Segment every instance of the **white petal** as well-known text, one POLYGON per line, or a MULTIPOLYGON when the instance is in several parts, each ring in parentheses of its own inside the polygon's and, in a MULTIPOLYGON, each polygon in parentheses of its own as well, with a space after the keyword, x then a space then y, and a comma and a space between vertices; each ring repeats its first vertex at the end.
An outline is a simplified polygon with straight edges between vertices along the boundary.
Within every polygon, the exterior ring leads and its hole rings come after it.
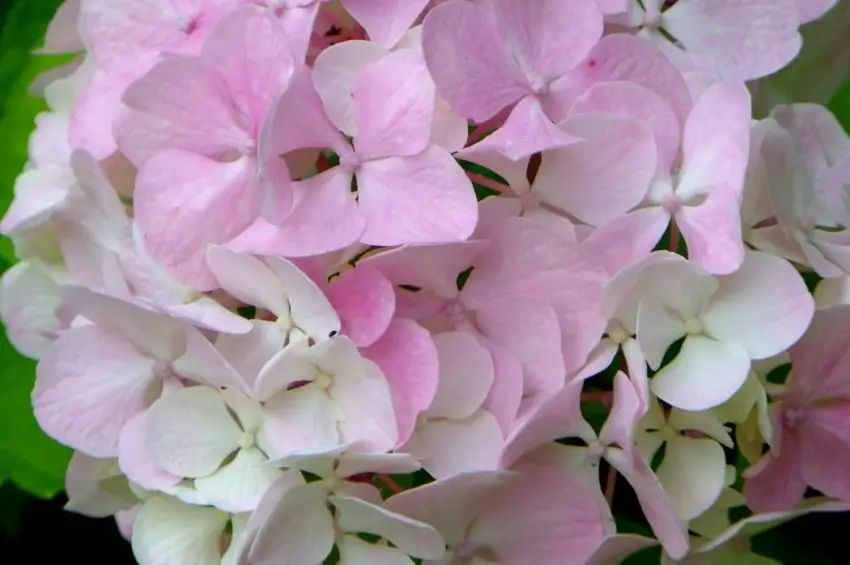
POLYGON ((55 314, 56 307, 60 304, 59 287, 43 268, 32 262, 24 261, 8 269, 0 279, 0 315, 6 327, 8 338, 18 351, 31 358, 37 359, 50 347, 60 327, 60 323, 55 314))
POLYGON ((725 474, 725 456, 722 446, 712 439, 693 439, 679 436, 667 444, 664 458, 657 472, 658 477, 670 497, 678 515, 684 520, 689 520, 698 516, 710 508, 718 498, 724 486, 725 474))
POLYGON ((413 561, 405 554, 394 548, 368 543, 354 536, 345 535, 339 543, 340 558, 339 565, 412 565, 413 561))
POLYGON ((288 315, 289 311, 284 284, 268 266, 260 259, 251 255, 236 252, 217 246, 210 246, 207 252, 206 259, 207 264, 218 280, 222 288, 241 301, 254 306, 269 310, 278 316, 288 315))
POLYGON ((720 286, 708 309, 701 317, 707 333, 718 340, 739 343, 745 347, 752 359, 761 359, 775 355, 794 344, 806 330, 814 313, 814 302, 797 270, 787 261, 765 253, 749 251, 740 269, 731 275, 718 278, 720 286))
POLYGON ((653 297, 646 297, 641 301, 638 309, 637 326, 637 340, 649 366, 655 369, 659 367, 668 348, 676 341, 687 334, 684 320, 661 302, 653 297))
POLYGON ((691 430, 698 431, 705 434, 719 443, 731 449, 735 447, 728 430, 722 424, 712 412, 695 412, 672 409, 669 418, 670 425, 675 429, 680 431, 691 430))
POLYGON ((393 512, 356 498, 336 495, 330 497, 329 501, 334 505, 338 512, 337 519, 340 527, 344 532, 359 533, 369 533, 378 535, 390 542, 406 553, 418 558, 435 559, 441 557, 445 550, 445 543, 441 535, 430 525, 393 512))
POLYGON ((64 509, 90 517, 99 518, 111 516, 117 512, 131 509, 138 503, 138 499, 130 489, 126 477, 123 476, 114 459, 97 459, 76 451, 71 459, 66 474, 65 489, 69 500, 64 509))
POLYGON ((313 483, 294 487, 287 491, 259 529, 249 553, 249 562, 280 565, 316 565, 322 563, 331 551, 334 543, 334 521, 327 507, 327 489, 318 483, 313 483))
POLYGON ((326 339, 330 334, 334 334, 340 330, 341 324, 339 317, 323 292, 308 276, 292 263, 279 257, 266 257, 265 262, 283 283, 289 302, 289 307, 292 319, 299 328, 315 339, 326 339))
POLYGON ((483 403, 486 399, 494 380, 493 362, 488 351, 471 335, 461 332, 446 332, 433 337, 437 349, 440 369, 437 393, 431 405, 423 414, 427 417, 438 417, 454 419, 463 419, 473 414, 483 403))
POLYGON ((156 465, 169 472, 182 477, 202 477, 213 473, 228 455, 237 449, 242 431, 231 416, 218 392, 208 387, 198 386, 176 391, 161 398, 150 408, 147 426, 147 447, 156 465))
POLYGON ((704 410, 721 404, 730 398, 745 383, 750 367, 750 360, 747 351, 740 345, 720 342, 704 336, 689 336, 685 340, 681 350, 675 359, 656 374, 651 381, 651 390, 662 400, 675 407, 693 411, 704 410))
POLYGON ((132 544, 134 554, 140 565, 220 565, 220 538, 229 519, 227 514, 212 508, 187 505, 175 499, 162 496, 156 496, 145 503, 136 518, 133 529, 132 544))
POLYGON ((282 471, 268 465, 268 459, 257 448, 241 449, 233 460, 211 475, 195 480, 195 487, 201 496, 210 504, 224 511, 234 513, 251 511, 256 508, 268 488, 282 475, 282 471))
POLYGON ((299 453, 321 451, 338 447, 341 443, 336 416, 338 409, 324 390, 311 384, 277 394, 266 402, 265 411, 264 441, 273 446, 275 453, 267 455, 274 458, 299 453))

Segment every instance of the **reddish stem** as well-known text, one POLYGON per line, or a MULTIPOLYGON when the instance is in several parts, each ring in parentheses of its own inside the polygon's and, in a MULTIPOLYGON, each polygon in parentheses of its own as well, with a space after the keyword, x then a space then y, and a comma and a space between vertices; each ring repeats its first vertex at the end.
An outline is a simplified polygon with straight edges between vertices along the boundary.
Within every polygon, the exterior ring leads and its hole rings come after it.
POLYGON ((616 483, 617 473, 616 469, 610 467, 608 471, 604 493, 605 498, 609 506, 612 505, 616 483))
POLYGON ((671 230, 669 243, 668 248, 670 252, 677 253, 678 251, 680 239, 680 232, 674 220, 671 224, 671 230))
POLYGON ((501 193, 506 192, 504 191, 510 187, 499 182, 477 173, 467 172, 467 175, 473 183, 483 186, 501 193))
POLYGON ((395 495, 404 491, 404 490, 396 481, 386 474, 381 474, 377 476, 395 495))

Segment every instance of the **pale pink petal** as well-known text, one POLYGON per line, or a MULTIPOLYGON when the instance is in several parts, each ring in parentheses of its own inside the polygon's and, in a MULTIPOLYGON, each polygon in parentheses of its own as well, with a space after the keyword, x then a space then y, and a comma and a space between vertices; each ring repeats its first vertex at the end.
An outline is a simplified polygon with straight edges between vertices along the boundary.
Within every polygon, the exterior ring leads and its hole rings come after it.
POLYGON ((131 418, 149 406, 156 377, 154 371, 155 360, 139 352, 133 344, 122 337, 96 325, 86 325, 64 332, 38 364, 33 402, 36 419, 44 431, 64 444, 96 457, 113 457, 118 455, 119 439, 122 428, 131 418))
POLYGON ((215 508, 185 504, 176 499, 163 496, 155 496, 143 504, 134 522, 132 538, 133 553, 140 563, 186 565, 194 564, 210 565, 220 561, 220 539, 229 519, 227 514, 215 508))
POLYGON ((457 276, 471 265, 475 257, 487 247, 487 242, 478 240, 446 245, 410 245, 365 257, 362 264, 378 269, 395 285, 408 285, 418 287, 444 298, 452 298, 458 295, 457 276))
POLYGON ((806 483, 829 497, 846 501, 850 499, 850 448, 846 434, 847 427, 850 422, 850 412, 846 404, 835 404, 827 406, 811 407, 805 416, 803 432, 806 436, 802 443, 801 466, 802 475, 806 483))
POLYGON ((270 512, 266 520, 260 527, 249 553, 250 562, 259 563, 273 563, 281 565, 296 565, 321 563, 331 551, 334 543, 334 522, 327 505, 327 491, 325 486, 317 483, 294 487, 288 490, 270 512))
POLYGON ((596 226, 604 224, 626 213, 643 199, 655 174, 657 165, 657 153, 651 132, 634 120, 602 115, 584 115, 567 118, 559 127, 582 140, 567 147, 545 152, 533 187, 540 195, 541 201, 569 214, 581 221, 596 226))
MULTIPOLYGON (((174 372, 181 376, 215 388, 231 388, 245 392, 250 389, 246 379, 254 378, 252 374, 241 375, 234 367, 198 328, 187 328, 186 334, 185 349, 181 355, 171 363, 174 372)), ((226 339, 230 338, 245 343, 236 336, 221 336, 226 339)))
POLYGON ((847 317, 850 307, 839 306, 819 309, 815 314, 811 324, 800 341, 791 348, 790 353, 794 369, 794 374, 791 382, 793 389, 802 393, 804 398, 814 400, 825 398, 835 398, 850 399, 850 388, 842 368, 847 366, 850 351, 847 347, 849 326, 847 317))
POLYGON ((681 129, 678 119, 669 102, 656 93, 637 83, 622 81, 612 81, 595 84, 577 100, 570 110, 570 116, 587 114, 617 116, 634 120, 646 127, 654 138, 658 156, 658 170, 669 170, 678 155, 681 129))
POLYGON ((450 1, 442 4, 430 11, 423 24, 422 44, 426 62, 441 96, 462 116, 482 123, 529 93, 527 81, 519 67, 513 62, 497 27, 490 6, 485 4, 456 1, 450 1))
MULTIPOLYGON (((754 476, 750 476, 745 483, 743 492, 746 497, 748 506, 756 512, 769 512, 794 509, 804 497, 807 487, 802 471, 803 465, 803 446, 802 437, 796 433, 789 433, 786 427, 778 439, 782 442, 778 454, 772 451, 765 454, 757 464, 761 470, 754 476)), ((779 431, 778 426, 775 431, 779 431)))
POLYGON ((682 206, 674 215, 678 227, 687 244, 689 259, 710 273, 717 274, 727 274, 735 272, 741 265, 744 260, 744 247, 741 232, 740 209, 738 197, 733 186, 725 184, 718 184, 706 189, 707 193, 699 204, 682 206))
POLYGON ((497 471, 464 473, 409 490, 391 497, 384 504, 382 508, 434 526, 444 538, 448 545, 455 545, 463 540, 471 524, 487 499, 492 499, 499 486, 506 484, 510 477, 509 473, 497 471))
POLYGON ((509 467, 523 455, 540 446, 560 438, 569 437, 577 437, 589 442, 596 440, 596 434, 584 419, 578 409, 582 385, 581 381, 569 383, 558 393, 546 397, 518 421, 507 441, 502 460, 504 466, 509 467))
POLYGON ((41 53, 50 54, 72 53, 85 50, 77 24, 80 12, 81 0, 66 0, 60 5, 51 21, 45 34, 44 45, 40 51, 41 53))
POLYGON ((618 271, 630 267, 643 260, 650 254, 666 230, 670 221, 670 215, 661 207, 651 207, 632 211, 594 230, 580 245, 591 256, 597 258, 605 267, 609 275, 615 275, 618 271))
POLYGON ((141 351, 156 359, 171 361, 182 353, 185 326, 180 322, 158 312, 143 302, 116 298, 81 286, 65 285, 61 290, 64 307, 94 323, 115 335, 126 337, 141 351))
POLYGON ((671 500, 655 475, 636 450, 630 452, 617 449, 609 449, 606 453, 606 458, 628 481, 634 490, 646 518, 667 553, 674 559, 680 559, 689 551, 689 540, 686 526, 677 516, 671 500))
POLYGON ((807 23, 820 19, 827 13, 837 4, 838 0, 796 0, 801 25, 807 23))
POLYGON ((763 359, 776 355, 792 345, 802 336, 812 319, 814 312, 814 301, 808 291, 802 278, 791 264, 779 258, 761 252, 749 251, 740 269, 731 275, 719 278, 719 288, 712 298, 711 304, 701 317, 707 333, 718 340, 743 344, 752 359, 763 359))
POLYGON ((370 39, 387 47, 391 47, 398 42, 413 24, 428 3, 428 0, 412 0, 401 2, 394 0, 343 0, 342 5, 366 31, 370 39))
POLYGON ((338 513, 337 519, 341 529, 346 532, 363 532, 381 536, 405 553, 415 557, 429 559, 439 558, 445 552, 445 544, 439 533, 431 526, 362 500, 347 496, 333 495, 328 499, 335 507, 338 513))
POLYGON ((472 235, 477 218, 478 208, 472 184, 462 169, 444 149, 432 145, 420 154, 408 157, 396 157, 365 163, 357 174, 360 210, 367 222, 366 230, 361 239, 363 243, 374 245, 398 245, 412 243, 437 243, 461 241, 472 235))
POLYGON ((242 431, 231 415, 218 391, 208 387, 198 386, 179 390, 161 397, 148 411, 145 436, 147 449, 157 466, 180 477, 203 477, 215 472, 227 456, 238 449, 242 431))
POLYGON ((366 264, 345 272, 331 282, 325 293, 328 299, 341 320, 341 331, 346 335, 359 347, 368 347, 381 337, 391 322, 395 309, 395 297, 392 284, 378 270, 371 268, 366 264))
POLYGON ((546 114, 539 100, 532 96, 526 96, 514 107, 504 124, 493 133, 471 147, 473 151, 491 150, 500 152, 509 159, 515 161, 528 157, 535 153, 567 146, 577 142, 581 139, 556 126, 546 114))
POLYGON ((226 87, 219 73, 191 58, 171 58, 160 62, 143 77, 129 86, 121 99, 131 110, 119 118, 114 125, 116 139, 121 150, 138 168, 157 152, 172 149, 182 149, 213 158, 241 147, 250 140, 249 133, 239 126, 227 98, 221 94, 226 87))
POLYGON ((739 344, 722 342, 703 336, 690 335, 685 340, 679 353, 673 361, 656 373, 651 382, 651 389, 660 399, 675 407, 692 411, 703 410, 717 406, 729 399, 744 385, 750 368, 750 359, 747 350, 739 344))
POLYGON ((750 95, 744 84, 718 82, 707 89, 697 101, 686 123, 682 142, 683 160, 682 177, 675 193, 686 199, 719 184, 729 185, 737 195, 741 195, 749 158, 751 107, 750 95))
POLYGON ((351 40, 333 45, 322 51, 316 58, 313 64, 312 77, 315 88, 323 103, 329 119, 341 132, 353 137, 356 131, 353 113, 353 96, 355 81, 362 70, 388 54, 387 49, 371 41, 351 40))
POLYGON ((271 128, 271 146, 267 149, 271 155, 282 155, 298 149, 313 148, 330 148, 340 156, 351 152, 351 147, 340 132, 330 120, 325 112, 321 99, 315 89, 309 69, 305 67, 295 73, 287 89, 270 111, 267 127, 271 128))
POLYGON ((174 150, 159 153, 147 161, 139 174, 134 196, 135 216, 144 238, 144 244, 151 256, 163 263, 178 280, 200 290, 213 290, 218 284, 205 261, 205 252, 208 245, 225 243, 240 233, 256 219, 259 213, 259 203, 252 178, 256 173, 256 165, 246 157, 226 164, 220 163, 187 151, 174 150))
POLYGON ((592 555, 614 528, 610 512, 603 499, 583 487, 580 480, 562 471, 542 466, 527 465, 505 485, 501 487, 481 510, 469 533, 469 539, 475 546, 490 548, 505 563, 533 563, 541 565, 561 565, 566 554, 577 563, 582 563, 592 555))
POLYGON ((423 451, 422 462, 424 468, 434 477, 439 480, 460 473, 493 470, 499 469, 504 441, 499 424, 489 412, 482 410, 465 420, 455 420, 439 419, 425 424, 416 431, 414 439, 423 451))
POLYGON ((236 113, 248 122, 243 125, 255 140, 258 135, 260 126, 268 110, 286 87, 294 71, 294 63, 286 33, 280 22, 271 11, 253 6, 242 6, 231 11, 213 30, 204 43, 200 60, 218 72, 236 113))
POLYGON ((150 127, 147 134, 138 139, 128 139, 127 149, 141 159, 151 154, 148 145, 156 145, 156 141, 148 137, 163 137, 166 133, 159 133, 170 129, 170 124, 158 124, 158 128, 153 128, 151 121, 146 115, 132 111, 128 112, 122 102, 122 97, 128 87, 151 68, 155 61, 150 55, 138 61, 108 69, 96 68, 79 93, 71 111, 68 136, 71 148, 84 149, 90 152, 98 159, 104 159, 114 154, 118 148, 116 144, 121 131, 140 133, 136 128, 137 124, 146 129, 150 127))
POLYGON ((680 71, 673 66, 664 54, 647 40, 630 34, 615 33, 602 38, 579 66, 553 84, 550 95, 547 100, 547 114, 554 120, 559 121, 566 117, 574 103, 592 86, 598 83, 612 81, 626 81, 643 86, 654 92, 670 103, 680 123, 684 124, 692 105, 690 93, 680 71))
POLYGON ((438 355, 437 350, 428 332, 413 321, 396 319, 390 325, 382 337, 371 346, 360 351, 365 357, 377 363, 390 385, 398 430, 398 444, 403 444, 410 438, 419 414, 428 408, 436 395, 438 383, 438 355))
POLYGON ((658 545, 658 541, 654 539, 635 534, 617 534, 607 538, 602 545, 587 562, 587 565, 620 565, 625 559, 638 552, 644 549, 658 545))
POLYGON ((544 0, 529 4, 523 0, 495 0, 492 4, 495 16, 496 27, 502 40, 509 50, 513 59, 531 83, 552 80, 572 70, 598 42, 602 34, 603 21, 601 13, 593 0, 575 0, 568 5, 558 0, 544 0))
POLYGON ((522 363, 524 379, 523 390, 526 396, 556 392, 563 386, 566 372, 563 353, 561 349, 561 328, 556 311, 544 301, 521 297, 510 297, 492 302, 475 310, 477 327, 489 338, 512 350, 522 363))
POLYGON ((512 427, 520 406, 522 398, 523 379, 521 363, 514 353, 508 348, 479 336, 479 340, 487 347, 493 361, 494 369, 494 382, 483 408, 495 416, 504 436, 507 436, 512 427))
POLYGON ((358 158, 366 161, 392 156, 412 156, 424 150, 429 143, 435 100, 435 89, 421 55, 414 50, 404 49, 392 53, 363 69, 356 79, 352 93, 353 110, 356 132, 354 144, 358 158))
POLYGON ((489 351, 474 338, 468 334, 460 332, 447 332, 434 336, 434 343, 437 349, 440 373, 437 391, 432 403, 424 413, 426 417, 457 419, 462 419, 470 416, 479 409, 486 399, 494 382, 494 367, 489 351))
POLYGON ((635 426, 640 417, 642 401, 635 386, 621 370, 615 377, 613 406, 599 435, 599 441, 607 445, 615 444, 624 447, 631 446, 634 442, 635 426))
POLYGON ((291 213, 278 226, 260 217, 226 245, 231 249, 252 253, 298 257, 322 254, 342 249, 356 242, 361 236, 365 228, 365 221, 351 192, 351 176, 337 167, 295 184, 295 202, 291 213))
POLYGON ((167 472, 155 464, 146 446, 147 426, 147 418, 148 412, 142 412, 129 420, 122 430, 119 442, 119 449, 118 464, 122 472, 126 475, 127 479, 145 489, 155 491, 165 491, 178 484, 183 477, 167 472))
POLYGON ((799 22, 795 0, 733 0, 724 2, 712 1, 678 3, 663 13, 664 28, 690 52, 710 57, 723 76, 740 80, 754 79, 774 73, 792 60, 800 50, 802 39, 797 30, 799 22))

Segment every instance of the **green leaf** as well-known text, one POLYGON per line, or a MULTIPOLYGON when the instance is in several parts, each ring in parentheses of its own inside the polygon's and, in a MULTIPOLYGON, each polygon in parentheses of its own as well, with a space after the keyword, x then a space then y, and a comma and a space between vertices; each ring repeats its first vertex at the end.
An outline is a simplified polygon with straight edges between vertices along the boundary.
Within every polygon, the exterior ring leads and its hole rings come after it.
MULTIPOLYGON (((35 116, 48 109, 44 99, 32 97, 29 93, 30 86, 41 73, 69 60, 69 56, 39 56, 31 54, 41 43, 47 26, 62 0, 45 0, 31 1, 19 0, 10 4, 0 34, 0 129, 3 133, 3 158, 0 162, 0 211, 5 211, 12 199, 15 178, 23 169, 28 157, 28 139, 35 125, 35 116)), ((15 257, 13 246, 7 238, 1 238, 0 243, 0 256, 13 261, 15 257)))
MULTIPOLYGON (((20 355, 8 340, 3 330, 0 334, 0 429, 0 482, 10 480, 27 492, 43 498, 51 498, 63 489, 65 472, 72 452, 44 434, 36 423, 31 404, 31 396, 35 375, 35 362, 20 355)), ((0 258, 0 273, 9 266, 0 258)))

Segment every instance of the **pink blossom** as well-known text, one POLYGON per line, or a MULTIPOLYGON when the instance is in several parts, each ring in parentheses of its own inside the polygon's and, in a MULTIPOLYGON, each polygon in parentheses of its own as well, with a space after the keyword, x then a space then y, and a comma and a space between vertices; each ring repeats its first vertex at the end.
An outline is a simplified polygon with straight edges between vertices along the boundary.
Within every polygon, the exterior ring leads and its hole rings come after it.
POLYGON ((748 471, 749 479, 745 488, 748 504, 759 511, 787 510, 793 508, 803 496, 808 485, 834 498, 846 501, 850 495, 846 490, 847 452, 842 436, 847 416, 847 391, 844 383, 843 360, 846 355, 847 323, 847 307, 836 306, 818 311, 807 333, 790 351, 792 372, 787 389, 779 398, 773 412, 775 438, 771 448, 757 464, 748 471))

